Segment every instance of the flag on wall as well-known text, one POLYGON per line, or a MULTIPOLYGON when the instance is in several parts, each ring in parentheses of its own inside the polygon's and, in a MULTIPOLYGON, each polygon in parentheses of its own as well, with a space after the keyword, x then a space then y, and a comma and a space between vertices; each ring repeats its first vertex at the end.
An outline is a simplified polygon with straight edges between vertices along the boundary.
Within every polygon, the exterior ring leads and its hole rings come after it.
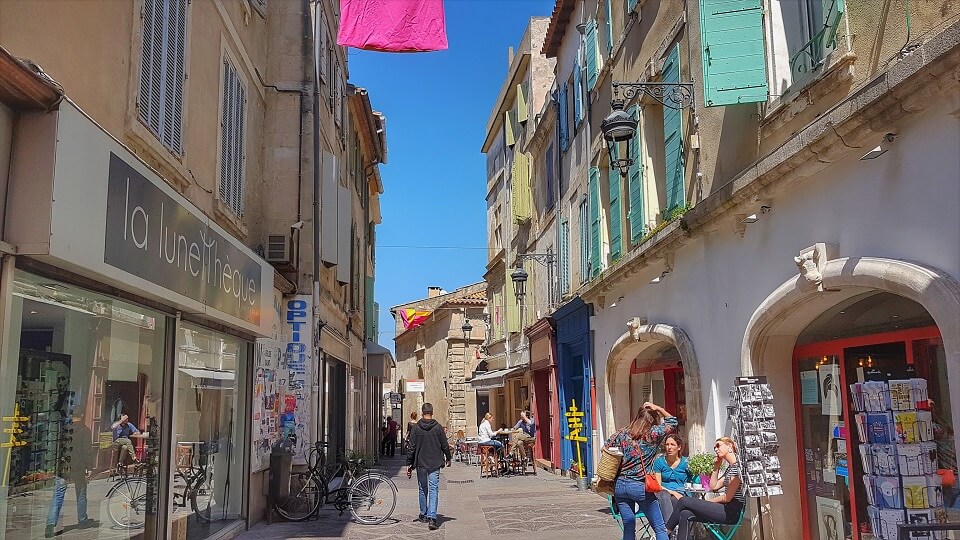
POLYGON ((426 311, 419 311, 415 309, 405 309, 400 312, 403 325, 405 330, 409 330, 417 327, 423 324, 432 312, 426 311))
POLYGON ((448 49, 443 4, 443 0, 340 0, 341 14, 337 45, 384 52, 420 52, 444 50, 448 49))

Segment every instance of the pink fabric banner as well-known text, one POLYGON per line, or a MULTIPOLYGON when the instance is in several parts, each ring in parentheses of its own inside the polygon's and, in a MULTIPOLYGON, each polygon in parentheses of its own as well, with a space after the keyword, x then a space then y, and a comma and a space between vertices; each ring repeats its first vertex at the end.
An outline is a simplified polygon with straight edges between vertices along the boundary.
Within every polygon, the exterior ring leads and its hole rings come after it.
POLYGON ((391 52, 418 52, 446 50, 448 46, 442 0, 340 0, 341 12, 340 26, 337 41, 338 45, 367 50, 391 52))

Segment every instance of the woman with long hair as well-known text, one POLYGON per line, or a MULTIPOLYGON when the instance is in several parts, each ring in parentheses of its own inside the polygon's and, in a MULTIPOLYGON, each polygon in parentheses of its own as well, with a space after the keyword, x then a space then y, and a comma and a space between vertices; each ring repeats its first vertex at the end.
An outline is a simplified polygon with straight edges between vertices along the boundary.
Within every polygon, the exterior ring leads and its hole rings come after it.
POLYGON ((623 524, 623 540, 634 540, 636 536, 635 506, 639 506, 655 533, 657 540, 668 540, 667 531, 655 493, 645 491, 645 475, 653 469, 648 470, 665 437, 676 430, 678 422, 674 416, 656 404, 646 401, 638 410, 629 426, 617 432, 606 441, 605 446, 619 449, 623 456, 620 471, 615 484, 614 499, 623 524))
POLYGON ((686 540, 690 539, 690 521, 721 524, 736 524, 740 518, 746 503, 743 486, 741 465, 737 453, 736 443, 728 437, 720 437, 715 444, 716 457, 710 480, 710 491, 719 492, 718 496, 708 500, 703 500, 693 497, 676 495, 677 499, 673 509, 673 513, 667 523, 667 527, 672 531, 678 526, 676 540, 686 540))
POLYGON ((668 521, 673 512, 674 498, 685 493, 686 484, 692 482, 692 476, 689 471, 687 458, 682 455, 683 447, 683 441, 679 435, 673 432, 665 437, 663 447, 664 453, 652 462, 652 471, 659 476, 660 483, 663 489, 658 495, 661 511, 665 521, 668 521))

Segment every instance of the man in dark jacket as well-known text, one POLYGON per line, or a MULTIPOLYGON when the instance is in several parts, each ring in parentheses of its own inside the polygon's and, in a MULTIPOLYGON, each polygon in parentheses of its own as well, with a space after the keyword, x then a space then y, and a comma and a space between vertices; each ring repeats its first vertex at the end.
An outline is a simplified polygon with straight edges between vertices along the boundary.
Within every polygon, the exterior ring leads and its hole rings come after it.
POLYGON ((409 451, 407 455, 407 477, 411 478, 413 469, 417 469, 419 492, 420 514, 416 521, 428 523, 430 531, 438 529, 437 514, 440 470, 444 465, 450 467, 452 455, 442 429, 433 417, 433 405, 425 402, 422 407, 422 418, 412 429, 409 439, 409 451))

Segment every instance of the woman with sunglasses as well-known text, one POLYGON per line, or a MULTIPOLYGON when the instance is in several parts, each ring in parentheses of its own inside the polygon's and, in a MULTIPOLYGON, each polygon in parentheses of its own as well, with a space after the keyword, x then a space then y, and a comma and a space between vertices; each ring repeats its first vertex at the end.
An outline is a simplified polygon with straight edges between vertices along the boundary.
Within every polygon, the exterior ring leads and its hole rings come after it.
POLYGON ((677 429, 678 423, 676 418, 661 407, 647 401, 637 412, 630 425, 611 436, 605 443, 606 447, 619 449, 623 455, 620 471, 615 484, 614 499, 623 524, 623 540, 634 540, 636 536, 635 526, 636 522, 635 505, 639 506, 655 533, 656 540, 668 540, 665 523, 655 493, 646 491, 644 478, 665 437, 677 429))
POLYGON ((715 448, 716 458, 710 480, 710 490, 721 494, 709 500, 702 500, 694 497, 675 495, 678 499, 674 505, 673 513, 667 523, 667 528, 671 531, 677 530, 676 540, 687 540, 691 538, 690 531, 690 521, 720 524, 736 524, 740 518, 746 503, 742 479, 741 465, 737 455, 736 443, 728 437, 722 437, 716 440, 715 448))

